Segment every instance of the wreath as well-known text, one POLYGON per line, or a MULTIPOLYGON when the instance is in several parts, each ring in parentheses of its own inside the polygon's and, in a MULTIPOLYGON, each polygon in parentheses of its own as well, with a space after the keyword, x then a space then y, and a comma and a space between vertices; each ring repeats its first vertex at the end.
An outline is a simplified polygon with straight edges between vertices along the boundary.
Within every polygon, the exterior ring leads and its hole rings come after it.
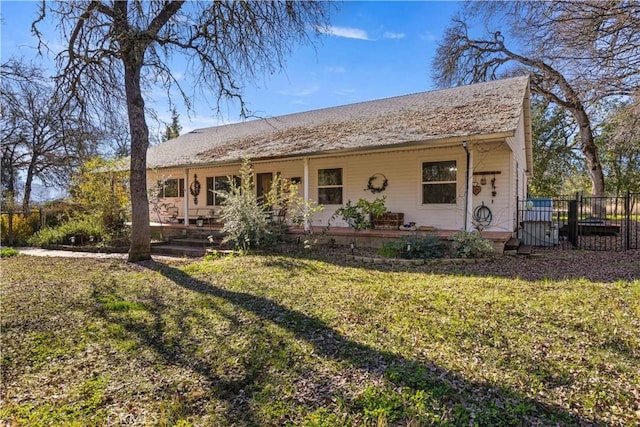
POLYGON ((194 203, 197 204, 199 194, 201 189, 201 185, 199 181, 198 182, 197 174, 194 174, 194 181, 191 183, 190 188, 190 192, 191 194, 194 198, 194 203))
POLYGON ((386 190, 388 184, 388 180, 385 175, 380 173, 376 173, 369 178, 366 190, 370 191, 375 194, 376 193, 380 193, 386 190), (379 181, 382 180, 382 185, 373 185, 379 181))

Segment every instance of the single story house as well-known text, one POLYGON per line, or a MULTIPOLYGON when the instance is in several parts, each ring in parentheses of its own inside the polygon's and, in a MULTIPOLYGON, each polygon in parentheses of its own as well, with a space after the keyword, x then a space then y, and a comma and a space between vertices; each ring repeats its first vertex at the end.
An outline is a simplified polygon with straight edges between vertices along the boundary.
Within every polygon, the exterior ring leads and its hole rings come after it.
MULTIPOLYGON (((348 105, 195 130, 150 148, 147 157, 149 187, 163 182, 161 199, 175 207, 172 216, 181 217, 186 225, 197 216, 216 215, 220 202, 211 190, 225 185, 227 178, 237 174, 243 159, 250 159, 254 170, 258 196, 265 190, 275 175, 298 182, 301 195, 324 205, 325 210, 313 217, 313 227, 324 227, 337 209, 349 201, 386 196, 386 206, 390 212, 403 213, 403 223, 415 223, 414 228, 444 230, 475 230, 513 233, 517 228, 517 200, 526 196, 527 180, 532 170, 532 144, 529 77, 517 77, 348 105), (202 188, 199 197, 193 197, 190 191, 195 186, 202 188), (384 191, 372 193, 371 188, 384 191)), ((347 223, 336 221, 331 227, 348 227, 347 223)))

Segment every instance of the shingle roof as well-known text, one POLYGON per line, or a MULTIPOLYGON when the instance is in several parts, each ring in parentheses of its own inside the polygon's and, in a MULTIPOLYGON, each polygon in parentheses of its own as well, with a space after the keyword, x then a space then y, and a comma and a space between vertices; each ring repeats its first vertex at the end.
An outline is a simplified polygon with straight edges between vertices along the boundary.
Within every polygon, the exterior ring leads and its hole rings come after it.
POLYGON ((515 132, 528 88, 528 76, 524 76, 441 90, 426 92, 312 111, 195 130, 148 149, 147 168, 154 168, 235 162, 248 158, 254 160, 283 157, 291 157, 346 150, 382 148, 394 145, 515 132))

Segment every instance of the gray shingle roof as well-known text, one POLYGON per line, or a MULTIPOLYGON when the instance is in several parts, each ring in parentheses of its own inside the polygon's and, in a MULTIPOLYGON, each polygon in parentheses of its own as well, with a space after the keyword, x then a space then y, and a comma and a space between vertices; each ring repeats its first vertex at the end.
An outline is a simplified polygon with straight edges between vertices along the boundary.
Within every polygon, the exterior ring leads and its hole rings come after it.
POLYGON ((148 149, 148 168, 154 168, 236 162, 246 158, 254 160, 282 157, 292 157, 345 150, 372 149, 419 142, 427 142, 453 138, 512 133, 516 131, 528 86, 528 77, 524 76, 435 91, 426 92, 276 117, 214 127, 198 129, 148 149))

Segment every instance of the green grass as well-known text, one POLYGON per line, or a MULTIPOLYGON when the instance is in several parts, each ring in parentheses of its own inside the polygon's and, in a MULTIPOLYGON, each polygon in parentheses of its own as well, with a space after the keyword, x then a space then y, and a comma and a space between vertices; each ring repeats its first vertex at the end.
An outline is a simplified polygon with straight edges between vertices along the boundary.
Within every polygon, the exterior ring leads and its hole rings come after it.
MULTIPOLYGON (((435 266, 385 271, 318 259, 255 255, 190 262, 129 264, 116 260, 65 259, 25 257, 2 258, 2 363, 0 423, 24 425, 100 425, 126 423, 168 426, 214 425, 307 426, 398 425, 576 425, 587 424, 632 425, 640 423, 640 281, 623 276, 600 282, 583 276, 527 279, 514 278, 519 271, 535 271, 557 265, 558 261, 501 259, 486 264, 435 266)), ((624 271, 638 271, 638 266, 627 263, 624 271)))

